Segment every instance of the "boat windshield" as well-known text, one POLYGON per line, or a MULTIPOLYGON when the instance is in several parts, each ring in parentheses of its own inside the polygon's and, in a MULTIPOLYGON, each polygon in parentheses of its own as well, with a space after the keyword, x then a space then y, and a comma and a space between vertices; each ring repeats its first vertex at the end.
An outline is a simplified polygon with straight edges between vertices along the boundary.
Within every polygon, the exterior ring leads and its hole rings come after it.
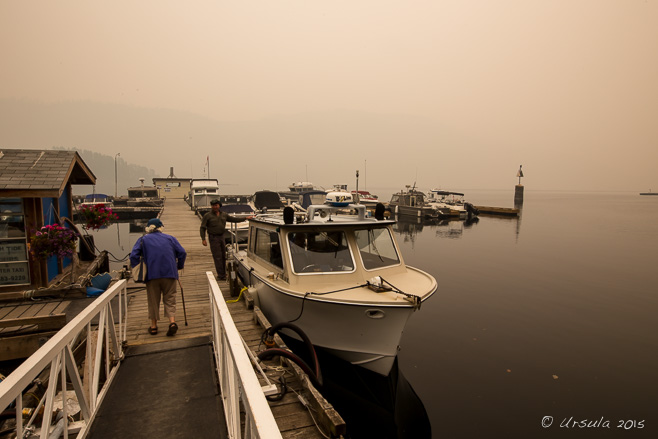
POLYGON ((367 229, 355 230, 355 236, 362 260, 365 268, 369 270, 399 264, 400 260, 389 229, 385 228, 378 228, 376 229, 367 229))
POLYGON ((324 231, 314 231, 310 232, 294 232, 288 233, 289 248, 292 261, 293 271, 298 274, 309 273, 344 272, 349 272, 354 270, 354 263, 344 232, 340 231, 322 232, 324 231))

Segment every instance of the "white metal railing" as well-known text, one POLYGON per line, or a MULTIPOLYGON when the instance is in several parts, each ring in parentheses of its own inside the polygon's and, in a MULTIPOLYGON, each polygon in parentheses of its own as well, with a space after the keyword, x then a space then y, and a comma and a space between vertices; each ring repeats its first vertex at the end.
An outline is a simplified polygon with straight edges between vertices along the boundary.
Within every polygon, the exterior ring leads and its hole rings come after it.
POLYGON ((228 432, 231 439, 244 438, 263 438, 274 439, 282 437, 273 415, 244 346, 240 335, 232 319, 224 298, 212 272, 205 272, 208 280, 212 314, 212 327, 214 351, 228 432), (240 414, 242 409, 245 413, 244 426, 244 435, 242 435, 240 414))
POLYGON ((0 383, 0 409, 4 410, 14 402, 16 411, 16 438, 22 438, 30 433, 39 434, 41 438, 46 438, 51 430, 58 428, 66 439, 69 433, 78 433, 78 438, 83 438, 123 358, 123 342, 126 338, 127 308, 126 281, 122 280, 116 283, 94 301, 0 383), (49 368, 48 386, 37 407, 31 411, 31 417, 25 424, 23 420, 23 397, 27 387, 49 368), (82 417, 80 421, 70 423, 67 411, 67 377, 71 382, 76 395, 82 417), (85 385, 81 378, 73 351, 86 338, 85 385), (54 401, 58 384, 61 389, 63 403, 61 419, 56 427, 51 426, 54 401), (111 304, 114 297, 118 297, 119 314, 116 326, 111 304), (98 316, 98 323, 96 339, 92 340, 92 320, 98 316), (42 409, 42 419, 39 427, 35 426, 42 409), (106 378, 99 390, 101 376, 106 378), (92 341, 96 341, 94 353, 92 351, 92 341))

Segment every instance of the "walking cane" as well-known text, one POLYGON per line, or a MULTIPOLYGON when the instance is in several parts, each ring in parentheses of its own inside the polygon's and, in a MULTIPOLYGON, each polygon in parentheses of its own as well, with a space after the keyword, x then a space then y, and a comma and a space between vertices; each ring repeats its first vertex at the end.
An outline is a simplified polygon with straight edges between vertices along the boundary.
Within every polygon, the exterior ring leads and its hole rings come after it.
POLYGON ((184 316, 185 326, 188 326, 188 320, 187 322, 186 312, 185 303, 182 285, 179 278, 178 281, 180 287, 182 300, 184 316))

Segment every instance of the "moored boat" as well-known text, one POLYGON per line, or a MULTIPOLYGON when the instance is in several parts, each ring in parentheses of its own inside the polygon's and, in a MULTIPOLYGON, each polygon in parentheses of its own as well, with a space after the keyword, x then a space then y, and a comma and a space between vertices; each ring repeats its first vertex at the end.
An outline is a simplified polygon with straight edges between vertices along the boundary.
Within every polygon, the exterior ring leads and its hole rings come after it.
POLYGON ((368 191, 364 190, 357 191, 351 191, 352 194, 355 200, 358 204, 362 204, 371 207, 375 206, 376 204, 380 202, 377 195, 372 194, 368 191))
POLYGON ((315 187, 313 183, 306 181, 302 181, 298 182, 294 182, 290 184, 287 191, 282 191, 278 194, 289 204, 294 202, 298 202, 300 194, 310 191, 321 190, 321 189, 315 187))
POLYGON ((477 209, 471 204, 464 201, 464 194, 459 192, 447 191, 437 189, 433 189, 428 192, 426 202, 431 206, 444 211, 448 210, 447 216, 452 217, 456 217, 463 219, 476 217, 479 213, 477 209))
POLYGON ((209 210, 211 201, 219 197, 219 185, 217 179, 192 179, 190 182, 190 189, 187 200, 192 210, 205 209, 209 210))
POLYGON ((449 209, 442 209, 429 205, 426 201, 426 197, 424 193, 415 189, 415 184, 413 188, 407 184, 406 189, 392 195, 389 205, 391 211, 397 215, 412 216, 419 218, 437 218, 450 214, 449 209))
POLYGON ((77 208, 89 207, 101 205, 103 207, 108 208, 112 208, 114 205, 111 197, 105 194, 101 194, 93 193, 94 194, 89 194, 80 199, 80 202, 76 204, 77 208))
POLYGON ((143 178, 139 180, 142 181, 142 186, 127 188, 128 195, 127 206, 132 207, 162 207, 164 204, 164 198, 160 197, 158 188, 154 186, 143 186, 143 178))
POLYGON ((356 211, 358 215, 342 215, 338 213, 344 206, 312 205, 305 214, 295 214, 292 208, 286 208, 282 215, 257 216, 249 220, 249 244, 245 250, 234 251, 243 283, 254 288, 258 306, 273 325, 291 321, 305 332, 313 343, 352 363, 384 375, 388 374, 396 356, 402 333, 408 319, 437 289, 437 282, 431 275, 405 264, 391 228, 395 221, 367 218, 365 206, 351 204, 347 207, 356 211))

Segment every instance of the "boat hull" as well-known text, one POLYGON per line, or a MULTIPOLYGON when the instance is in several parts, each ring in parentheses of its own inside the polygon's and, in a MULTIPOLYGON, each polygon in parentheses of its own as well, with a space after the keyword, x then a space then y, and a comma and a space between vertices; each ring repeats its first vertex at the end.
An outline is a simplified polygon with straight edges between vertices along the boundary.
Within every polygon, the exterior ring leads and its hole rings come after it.
POLYGON ((399 215, 412 216, 420 218, 438 218, 438 214, 436 210, 430 207, 423 206, 423 207, 408 206, 396 205, 390 205, 395 214, 399 215))
MULTIPOLYGON (((399 305, 382 305, 353 303, 334 301, 321 296, 306 296, 285 291, 266 278, 261 278, 253 272, 249 273, 248 268, 240 261, 239 272, 244 284, 251 284, 257 291, 256 303, 272 325, 284 322, 293 322, 305 332, 313 344, 329 351, 338 357, 382 375, 387 375, 390 371, 398 351, 403 330, 414 309, 408 302, 401 300, 399 305)), ((293 332, 285 332, 289 336, 300 338, 293 332)))

